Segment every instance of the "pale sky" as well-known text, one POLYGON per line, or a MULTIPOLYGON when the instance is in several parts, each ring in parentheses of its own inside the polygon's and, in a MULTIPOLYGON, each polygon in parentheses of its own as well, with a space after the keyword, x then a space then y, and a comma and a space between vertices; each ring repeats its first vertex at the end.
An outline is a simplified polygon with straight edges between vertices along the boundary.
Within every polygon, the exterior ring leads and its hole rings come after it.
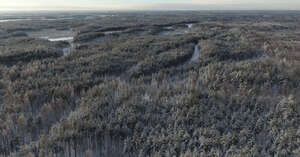
POLYGON ((300 0, 0 0, 0 11, 11 10, 75 10, 137 10, 300 10, 300 0))

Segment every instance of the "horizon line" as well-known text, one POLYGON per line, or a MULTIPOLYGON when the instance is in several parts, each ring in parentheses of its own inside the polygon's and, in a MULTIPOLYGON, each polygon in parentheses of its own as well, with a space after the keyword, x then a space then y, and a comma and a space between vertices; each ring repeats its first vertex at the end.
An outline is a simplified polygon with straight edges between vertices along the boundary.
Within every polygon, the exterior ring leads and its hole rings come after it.
POLYGON ((162 11, 166 12, 179 11, 219 11, 300 11, 300 9, 30 9, 25 9, 23 10, 15 9, 1 10, 1 6, 0 8, 0 12, 67 12, 78 11, 83 12, 87 11, 112 12, 132 12, 130 11, 141 12, 146 11, 153 12, 162 11))

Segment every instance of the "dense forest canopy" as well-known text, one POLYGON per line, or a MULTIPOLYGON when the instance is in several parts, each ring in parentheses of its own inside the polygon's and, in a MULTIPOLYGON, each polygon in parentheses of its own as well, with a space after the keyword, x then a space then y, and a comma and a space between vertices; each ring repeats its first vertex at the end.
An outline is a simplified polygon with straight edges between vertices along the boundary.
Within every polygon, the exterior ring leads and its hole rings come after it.
POLYGON ((296 157, 300 155, 300 12, 252 12, 139 12, 107 13, 94 12, 84 13, 47 13, 36 15, 13 15, 0 17, 0 156, 21 157, 91 157, 105 156, 116 157, 122 156, 135 157, 155 156, 170 157, 176 156, 183 157, 217 156, 221 157, 256 156, 296 157))

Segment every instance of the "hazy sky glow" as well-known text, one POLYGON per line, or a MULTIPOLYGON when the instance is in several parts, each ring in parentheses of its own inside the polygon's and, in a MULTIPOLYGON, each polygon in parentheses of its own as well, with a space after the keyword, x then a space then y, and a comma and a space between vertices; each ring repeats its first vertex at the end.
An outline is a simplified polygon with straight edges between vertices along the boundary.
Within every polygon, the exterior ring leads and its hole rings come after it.
POLYGON ((67 10, 131 10, 265 10, 263 9, 272 10, 300 10, 300 0, 0 0, 0 11, 11 10, 67 10))

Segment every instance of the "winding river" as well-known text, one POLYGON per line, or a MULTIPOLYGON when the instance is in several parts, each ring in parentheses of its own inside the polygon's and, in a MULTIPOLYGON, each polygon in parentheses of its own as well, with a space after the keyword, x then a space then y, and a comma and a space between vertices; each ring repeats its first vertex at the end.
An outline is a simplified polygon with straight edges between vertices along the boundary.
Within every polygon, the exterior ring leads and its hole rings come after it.
POLYGON ((191 57, 190 62, 194 62, 198 60, 200 58, 200 54, 199 45, 200 44, 195 45, 193 56, 191 57))

